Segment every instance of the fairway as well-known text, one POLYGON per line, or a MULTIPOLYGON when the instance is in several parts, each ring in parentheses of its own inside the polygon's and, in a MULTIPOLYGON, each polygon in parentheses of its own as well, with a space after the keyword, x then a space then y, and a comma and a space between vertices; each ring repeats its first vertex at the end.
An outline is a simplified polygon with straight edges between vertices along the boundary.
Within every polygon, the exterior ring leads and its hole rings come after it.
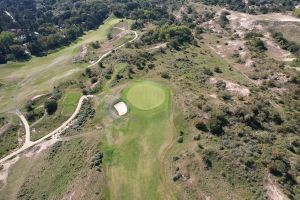
POLYGON ((105 154, 104 163, 108 181, 109 192, 107 199, 120 199, 124 200, 141 199, 169 199, 167 194, 163 192, 167 184, 162 178, 161 173, 163 170, 161 167, 161 156, 172 139, 174 135, 173 122, 171 119, 171 92, 169 88, 158 83, 147 81, 136 81, 123 91, 122 98, 128 105, 130 111, 126 118, 122 118, 113 122, 109 135, 110 140, 101 147, 105 154))
POLYGON ((0 66, 0 82, 4 84, 4 86, 0 88, 0 112, 3 112, 17 106, 14 104, 20 105, 30 97, 42 93, 46 93, 50 90, 62 80, 75 76, 87 66, 87 64, 76 64, 72 63, 72 58, 77 55, 82 45, 95 41, 105 41, 107 38, 107 34, 114 26, 120 22, 120 19, 110 18, 96 30, 92 30, 87 32, 75 42, 52 53, 42 57, 34 57, 30 60, 25 62, 12 62, 0 66))
POLYGON ((141 110, 150 110, 155 108, 159 106, 165 101, 166 97, 165 91, 156 83, 150 82, 140 82, 135 84, 128 89, 126 93, 126 98, 132 106, 141 110))

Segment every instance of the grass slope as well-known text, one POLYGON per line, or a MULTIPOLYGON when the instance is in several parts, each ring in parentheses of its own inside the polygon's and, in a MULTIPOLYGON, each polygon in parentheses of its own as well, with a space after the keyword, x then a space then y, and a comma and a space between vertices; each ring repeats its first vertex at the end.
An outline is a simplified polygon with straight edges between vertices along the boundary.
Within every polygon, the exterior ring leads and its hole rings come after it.
POLYGON ((5 85, 0 88, 0 113, 13 108, 15 104, 19 105, 30 97, 36 94, 46 92, 54 86, 57 82, 77 73, 86 65, 81 64, 72 64, 72 58, 79 52, 81 45, 94 41, 102 41, 107 39, 107 34, 113 26, 119 23, 120 19, 114 19, 110 18, 96 30, 88 32, 76 42, 67 47, 61 49, 56 52, 43 57, 33 57, 30 61, 26 62, 11 63, 0 66, 0 82, 5 85))
POLYGON ((71 92, 67 93, 64 99, 63 100, 63 104, 62 115, 67 116, 71 116, 71 115, 75 110, 79 100, 82 95, 81 92, 77 91, 79 92, 71 92))
POLYGON ((8 178, 6 187, 0 190, 0 200, 9 199, 60 199, 61 196, 83 168, 89 168, 85 167, 86 155, 89 148, 82 139, 78 138, 64 143, 60 145, 54 145, 49 151, 30 159, 22 159, 15 165, 13 167, 8 178))
MULTIPOLYGON (((103 147, 105 154, 105 159, 104 163, 108 181, 109 191, 109 195, 111 199, 164 199, 165 195, 162 191, 164 184, 163 184, 160 176, 159 159, 160 152, 164 150, 164 146, 168 139, 173 133, 170 122, 170 117, 171 99, 170 90, 164 86, 160 86, 160 89, 164 92, 165 100, 160 106, 154 109, 145 111, 130 106, 130 111, 128 115, 128 119, 121 119, 114 122, 111 134, 114 138, 114 142, 104 144, 103 147)), ((125 90, 123 96, 125 101, 128 103, 128 99, 126 99, 126 93, 129 92, 131 87, 138 86, 145 84, 152 84, 149 82, 143 82, 139 81, 129 87, 129 91, 125 90)), ((157 83, 152 83, 154 87, 158 87, 157 83)))
POLYGON ((58 127, 72 115, 76 108, 78 104, 79 100, 82 95, 80 91, 75 89, 70 89, 72 90, 65 91, 62 98, 58 101, 58 107, 55 113, 51 115, 46 114, 39 122, 32 126, 31 136, 31 140, 35 141, 41 138, 58 127))

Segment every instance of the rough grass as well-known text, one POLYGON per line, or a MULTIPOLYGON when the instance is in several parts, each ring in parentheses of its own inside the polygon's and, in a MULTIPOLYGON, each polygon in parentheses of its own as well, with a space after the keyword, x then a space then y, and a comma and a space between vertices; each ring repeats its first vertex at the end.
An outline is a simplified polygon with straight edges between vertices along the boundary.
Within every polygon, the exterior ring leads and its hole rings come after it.
POLYGON ((69 94, 68 92, 63 100, 63 107, 62 112, 61 114, 65 116, 69 116, 72 115, 72 114, 75 110, 77 106, 79 100, 82 95, 80 92, 69 92, 69 94))
POLYGON ((115 121, 110 134, 114 137, 114 141, 101 145, 105 153, 104 162, 106 169, 109 190, 108 195, 111 199, 164 199, 165 195, 162 191, 164 186, 160 177, 159 160, 160 151, 164 150, 163 146, 167 141, 168 136, 173 134, 170 122, 170 108, 171 106, 170 93, 169 89, 164 88, 166 97, 162 105, 157 108, 152 110, 144 111, 131 107, 128 116, 128 120, 122 119, 115 121))
MULTIPOLYGON (((83 166, 85 161, 85 154, 86 148, 82 139, 74 139, 74 140, 66 142, 56 149, 56 153, 49 156, 51 154, 45 154, 39 158, 39 163, 36 157, 32 161, 36 161, 34 167, 24 159, 17 163, 12 170, 8 180, 8 184, 0 194, 1 197, 5 197, 9 199, 15 199, 17 194, 18 199, 59 199, 60 196, 65 190, 71 182, 78 174, 80 170, 83 166), (20 176, 21 183, 16 177, 15 175, 20 176), (24 164, 22 168, 19 167, 22 162, 24 164), (23 169, 25 173, 20 173, 23 169), (11 194, 7 192, 13 192, 11 194)), ((56 147, 51 147, 51 150, 56 147)))
POLYGON ((0 122, 0 129, 2 129, 2 133, 0 135, 0 158, 4 157, 6 155, 10 152, 15 149, 19 146, 19 143, 18 138, 21 137, 20 132, 24 131, 23 130, 20 126, 20 122, 17 116, 11 115, 7 115, 6 118, 1 118, 4 120, 0 122))
POLYGON ((78 104, 79 100, 82 95, 80 92, 72 89, 73 90, 67 90, 63 96, 58 102, 58 108, 56 112, 54 114, 50 115, 47 114, 40 122, 32 126, 31 131, 31 140, 35 141, 41 138, 46 135, 50 132, 54 130, 58 127, 72 115, 76 108, 78 104))
POLYGON ((1 66, 0 71, 0 77, 1 83, 5 84, 0 90, 0 112, 8 110, 16 105, 14 104, 20 105, 36 94, 48 92, 61 80, 62 80, 80 73, 80 71, 88 64, 72 64, 72 59, 78 52, 82 45, 94 41, 103 41, 107 39, 107 34, 113 26, 119 23, 120 19, 114 19, 110 18, 96 30, 87 32, 84 36, 77 40, 78 41, 56 52, 43 57, 35 57, 26 62, 10 63, 1 66))
POLYGON ((120 63, 116 64, 113 68, 113 73, 111 79, 107 81, 106 82, 104 86, 104 91, 109 91, 109 89, 113 84, 116 81, 118 81, 117 77, 119 73, 123 71, 127 66, 129 64, 125 63, 120 63))
POLYGON ((277 22, 275 23, 270 23, 269 26, 271 31, 277 32, 281 32, 284 36, 286 38, 290 41, 294 42, 298 44, 300 44, 300 38, 299 34, 300 28, 300 23, 294 22, 293 24, 292 22, 288 23, 281 22, 277 22))
POLYGON ((0 158, 4 157, 6 155, 14 149, 18 147, 18 131, 19 127, 18 126, 14 126, 14 127, 9 128, 9 130, 8 130, 0 136, 0 158))
POLYGON ((151 82, 140 82, 142 83, 134 84, 125 91, 125 97, 131 105, 139 109, 144 110, 150 110, 157 107, 162 104, 165 100, 166 96, 165 92, 158 84, 151 82))

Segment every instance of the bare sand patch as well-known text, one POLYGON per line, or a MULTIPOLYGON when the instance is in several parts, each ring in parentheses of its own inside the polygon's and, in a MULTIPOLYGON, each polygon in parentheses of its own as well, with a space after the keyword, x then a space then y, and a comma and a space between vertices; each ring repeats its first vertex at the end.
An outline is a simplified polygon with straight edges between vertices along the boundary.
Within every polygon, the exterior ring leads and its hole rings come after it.
MULTIPOLYGON (((3 184, 3 187, 6 183, 9 172, 9 168, 18 161, 20 157, 18 156, 14 158, 1 165, 0 168, 1 169, 0 172, 0 182, 4 183, 3 184)), ((0 188, 1 190, 1 186, 0 188)))
POLYGON ((226 17, 229 19, 231 28, 236 31, 236 32, 240 37, 244 37, 247 32, 251 31, 256 32, 261 32, 265 38, 262 38, 268 50, 267 53, 269 56, 277 60, 289 62, 295 60, 291 53, 287 51, 282 49, 273 39, 270 34, 268 30, 268 26, 264 27, 261 23, 261 21, 280 22, 300 22, 300 19, 294 17, 289 15, 278 13, 274 13, 259 15, 253 15, 231 11, 229 12, 232 13, 226 17))
POLYGON ((250 90, 246 87, 230 81, 221 79, 214 78, 210 78, 209 82, 211 83, 209 84, 216 85, 218 81, 223 81, 226 85, 225 89, 231 93, 236 95, 240 95, 241 96, 246 97, 250 95, 250 90))
POLYGON ((288 200, 289 198, 285 196, 285 195, 281 190, 274 180, 273 179, 271 175, 272 174, 269 174, 266 181, 266 185, 265 187, 267 191, 267 195, 269 200, 288 200))
POLYGON ((114 107, 116 111, 117 111, 119 116, 121 116, 125 115, 128 111, 128 109, 125 103, 124 102, 120 102, 116 104, 115 103, 114 107))

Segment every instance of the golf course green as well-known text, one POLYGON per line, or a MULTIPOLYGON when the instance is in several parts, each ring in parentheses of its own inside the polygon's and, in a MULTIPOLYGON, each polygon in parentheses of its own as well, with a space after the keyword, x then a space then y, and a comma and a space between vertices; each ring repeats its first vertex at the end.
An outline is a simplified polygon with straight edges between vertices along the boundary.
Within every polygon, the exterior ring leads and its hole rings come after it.
POLYGON ((138 84, 134 84, 130 87, 127 89, 125 98, 127 99, 132 106, 141 110, 150 110, 155 108, 162 104, 165 101, 166 97, 166 92, 159 84, 151 82, 145 81, 143 82, 139 82, 138 84))
POLYGON ((162 166, 162 156, 174 137, 174 129, 173 120, 171 120, 171 90, 166 86, 155 82, 147 81, 135 81, 124 90, 123 89, 122 98, 127 104, 130 110, 127 116, 114 121, 110 130, 107 143, 102 146, 105 157, 104 162, 108 183, 108 199, 120 199, 124 200, 141 199, 173 199, 163 191, 170 190, 169 185, 170 177, 164 178, 162 166))

